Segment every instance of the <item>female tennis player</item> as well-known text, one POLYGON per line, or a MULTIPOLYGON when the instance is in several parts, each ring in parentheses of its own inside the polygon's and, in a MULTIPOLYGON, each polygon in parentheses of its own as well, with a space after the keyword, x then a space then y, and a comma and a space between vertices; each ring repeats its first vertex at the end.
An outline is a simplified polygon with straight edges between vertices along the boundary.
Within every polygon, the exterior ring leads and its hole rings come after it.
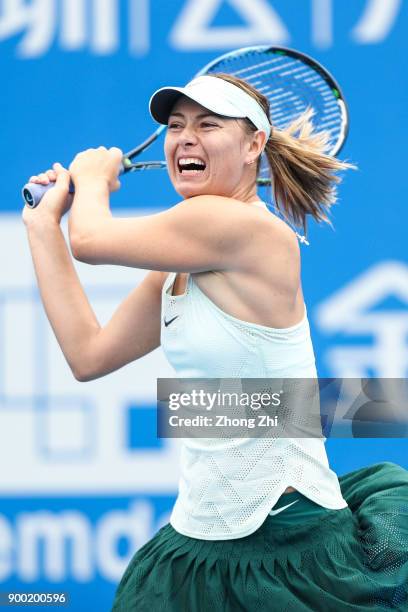
MULTIPOLYGON (((308 112, 286 130, 276 130, 270 120, 268 103, 261 93, 237 78, 220 74, 196 78, 184 88, 165 87, 156 92, 149 103, 152 117, 168 127, 164 146, 170 179, 183 201, 164 213, 129 219, 113 218, 109 206, 109 193, 119 188, 118 173, 122 155, 120 149, 93 149, 77 154, 68 171, 59 165, 29 180, 43 184, 56 183, 36 209, 25 209, 23 214, 44 307, 63 352, 77 380, 86 381, 101 377, 149 353, 161 344, 178 377, 223 378, 314 378, 318 376, 300 278, 300 253, 296 234, 285 220, 269 211, 257 195, 256 180, 261 154, 265 151, 272 175, 275 201, 287 220, 306 226, 307 214, 318 221, 328 221, 327 211, 335 200, 336 172, 349 166, 325 153, 325 135, 314 133, 308 112), (146 278, 120 306, 106 326, 100 327, 77 277, 59 223, 70 207, 69 236, 73 257, 91 264, 114 264, 149 269, 146 278), (67 194, 70 177, 76 186, 74 199, 67 194)), ((408 472, 396 464, 384 462, 337 477, 328 464, 323 438, 184 439, 179 493, 169 523, 135 554, 118 587, 113 609, 127 611, 292 611, 408 610, 408 472)))

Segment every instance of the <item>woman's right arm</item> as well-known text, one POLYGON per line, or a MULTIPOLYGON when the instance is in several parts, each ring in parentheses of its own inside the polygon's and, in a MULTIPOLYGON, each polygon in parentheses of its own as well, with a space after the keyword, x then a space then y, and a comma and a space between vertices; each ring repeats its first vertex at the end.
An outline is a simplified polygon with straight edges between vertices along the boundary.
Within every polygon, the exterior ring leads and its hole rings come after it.
MULTIPOLYGON (((40 294, 46 313, 62 351, 76 379, 80 381, 86 381, 101 377, 148 353, 160 345, 160 325, 161 289, 165 276, 164 272, 149 272, 143 281, 122 303, 106 326, 101 327, 83 289, 73 264, 72 258, 60 227, 60 219, 69 206, 66 202, 69 176, 60 170, 56 187, 48 192, 37 209, 24 211, 23 218, 25 223, 40 294)), ((45 178, 41 175, 43 183, 45 178)))

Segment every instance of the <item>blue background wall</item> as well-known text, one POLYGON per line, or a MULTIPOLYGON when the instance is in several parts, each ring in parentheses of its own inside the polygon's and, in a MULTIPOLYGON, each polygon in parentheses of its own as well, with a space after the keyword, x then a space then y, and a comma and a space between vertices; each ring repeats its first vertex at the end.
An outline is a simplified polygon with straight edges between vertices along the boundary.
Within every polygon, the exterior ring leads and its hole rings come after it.
MULTIPOLYGON (((153 127, 146 105, 154 89, 168 83, 182 85, 209 60, 230 49, 250 44, 269 43, 294 47, 315 57, 330 69, 341 84, 350 108, 351 130, 342 157, 358 164, 358 172, 349 172, 340 188, 339 204, 333 209, 334 229, 310 223, 310 247, 303 246, 303 282, 320 376, 406 377, 408 366, 408 271, 406 251, 406 158, 408 89, 407 54, 408 8, 402 0, 217 0, 17 0, 0 2, 0 68, 2 76, 0 143, 1 166, 0 227, 2 269, 0 273, 0 424, 5 442, 0 449, 0 561, 1 590, 69 590, 72 610, 108 610, 116 582, 131 553, 166 520, 176 493, 177 476, 172 467, 154 485, 140 473, 144 470, 153 479, 164 448, 154 437, 154 379, 169 373, 160 353, 101 382, 90 383, 87 389, 72 380, 42 316, 22 223, 20 189, 28 177, 59 161, 67 165, 78 151, 102 144, 127 150, 149 135, 153 127), (102 447, 109 446, 109 426, 102 421, 108 414, 119 444, 110 452, 112 472, 107 479, 102 447), (45 422, 54 434, 30 447, 31 433, 42 430, 45 422), (68 418, 73 444, 54 446, 68 418), (88 564, 81 566, 80 534, 86 534, 88 564), (53 537, 46 513, 61 519, 53 537), (50 464, 41 463, 42 451, 51 446, 50 464), (128 472, 118 485, 114 470, 128 472), (57 419, 47 416, 56 406, 61 408, 57 419), (73 401, 74 411, 63 412, 67 400, 73 401), (54 536, 61 552, 50 552, 54 536), (82 410, 84 395, 90 410, 82 410), (33 410, 41 420, 32 421, 33 410), (109 407, 102 403, 111 396, 109 407)), ((127 215, 173 205, 178 200, 164 172, 127 176, 112 200, 113 210, 127 215)), ((339 474, 376 461, 389 460, 408 466, 406 440, 328 440, 327 447, 332 466, 339 474)), ((138 273, 104 267, 98 270, 77 266, 100 320, 106 320, 118 302, 142 278, 138 273)), ((148 152, 149 159, 162 158, 161 142, 148 152)))

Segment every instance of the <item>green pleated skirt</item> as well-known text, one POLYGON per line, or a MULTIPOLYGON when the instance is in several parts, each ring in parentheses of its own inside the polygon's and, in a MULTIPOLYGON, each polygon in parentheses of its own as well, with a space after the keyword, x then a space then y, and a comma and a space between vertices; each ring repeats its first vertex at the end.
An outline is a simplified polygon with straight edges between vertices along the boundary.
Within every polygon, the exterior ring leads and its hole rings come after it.
POLYGON ((393 463, 385 462, 351 472, 339 478, 341 491, 349 506, 340 510, 328 510, 309 500, 298 492, 283 495, 274 508, 298 501, 278 514, 267 517, 262 526, 251 535, 233 540, 209 541, 183 536, 168 523, 134 555, 118 587, 112 611, 144 612, 334 612, 398 610, 408 612, 408 471, 393 463))

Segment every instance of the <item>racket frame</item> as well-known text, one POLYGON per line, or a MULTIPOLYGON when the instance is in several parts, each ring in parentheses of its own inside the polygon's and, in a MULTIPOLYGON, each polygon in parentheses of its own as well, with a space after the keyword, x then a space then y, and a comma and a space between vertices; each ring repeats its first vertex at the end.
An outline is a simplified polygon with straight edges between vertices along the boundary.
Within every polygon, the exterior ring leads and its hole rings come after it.
MULTIPOLYGON (((341 122, 341 129, 336 142, 329 152, 333 156, 338 154, 344 145, 349 129, 349 112, 341 88, 332 75, 318 62, 306 54, 290 48, 265 45, 259 45, 245 47, 223 54, 205 65, 193 78, 205 75, 220 63, 232 58, 252 53, 272 53, 284 55, 297 59, 308 65, 321 76, 333 93, 340 108, 341 122)), ((167 129, 167 125, 160 125, 156 131, 136 147, 124 154, 120 174, 136 171, 161 168, 165 169, 168 165, 163 161, 148 161, 132 162, 137 157, 159 138, 162 133, 167 129)), ((23 187, 22 194, 27 206, 33 208, 38 205, 44 193, 49 187, 36 184, 28 184, 23 187)), ((271 185, 271 179, 258 177, 257 184, 261 186, 271 185)), ((74 191, 73 184, 70 188, 70 192, 74 191)))

